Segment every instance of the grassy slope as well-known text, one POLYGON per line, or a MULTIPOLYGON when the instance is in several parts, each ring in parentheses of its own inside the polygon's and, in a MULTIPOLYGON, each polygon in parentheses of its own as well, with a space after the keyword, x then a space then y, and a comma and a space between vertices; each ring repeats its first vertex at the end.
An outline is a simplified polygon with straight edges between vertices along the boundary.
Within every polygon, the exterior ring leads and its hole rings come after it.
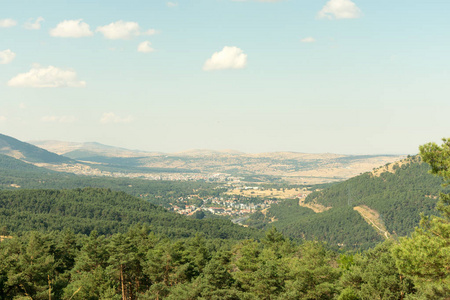
POLYGON ((62 156, 56 154, 35 146, 28 143, 22 142, 14 138, 1 134, 0 135, 0 149, 11 149, 9 150, 2 150, 0 153, 8 155, 11 151, 18 151, 24 156, 24 160, 34 163, 69 163, 74 161, 69 158, 62 156))

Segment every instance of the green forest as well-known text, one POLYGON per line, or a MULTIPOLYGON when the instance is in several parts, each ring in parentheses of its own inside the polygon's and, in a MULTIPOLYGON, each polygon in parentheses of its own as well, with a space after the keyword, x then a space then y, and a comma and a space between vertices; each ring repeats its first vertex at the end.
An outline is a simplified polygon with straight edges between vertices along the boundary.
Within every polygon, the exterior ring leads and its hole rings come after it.
MULTIPOLYGON (((382 175, 379 188, 385 185, 386 192, 373 197, 356 183, 365 183, 357 178, 349 181, 354 188, 350 197, 348 187, 335 185, 311 195, 307 200, 336 205, 330 210, 316 215, 292 200, 271 208, 270 214, 288 216, 277 224, 282 230, 265 223, 263 213, 255 214, 249 222, 263 230, 242 227, 221 219, 196 220, 177 215, 140 198, 113 189, 87 187, 72 189, 25 189, 0 191, 0 299, 243 299, 336 299, 340 300, 375 299, 450 299, 450 197, 440 185, 450 183, 450 139, 445 139, 442 145, 431 143, 420 147, 422 160, 429 165, 438 185, 430 185, 419 175, 413 179, 422 198, 431 200, 421 207, 433 213, 419 215, 419 209, 411 211, 420 222, 418 227, 410 234, 383 242, 374 230, 366 230, 353 213, 352 205, 369 204, 382 211, 390 188, 403 183, 406 189, 398 198, 408 195, 408 175, 400 173, 409 169, 400 167, 394 175, 400 175, 400 179, 391 179, 389 174, 382 175), (348 243, 359 243, 357 249, 337 250, 327 240, 337 240, 347 238, 348 243), (331 230, 335 223, 344 228, 354 228, 352 232, 331 230), (336 200, 328 203, 331 194, 335 195, 336 200), (311 235, 302 234, 310 226, 311 235), (298 233, 291 237, 284 232, 298 233), (439 200, 429 196, 439 196, 439 200)), ((393 198, 386 206, 391 209, 397 198, 393 198)), ((53 176, 52 172, 44 171, 41 176, 53 176)), ((13 176, 16 169, 10 167, 13 176)))
POLYGON ((144 200, 129 195, 123 192, 116 192, 108 189, 90 188, 62 190, 32 190, 0 191, 0 227, 12 234, 21 233, 32 230, 48 232, 69 229, 75 233, 88 234, 95 231, 103 235, 126 232, 132 225, 146 224, 152 232, 173 238, 188 237, 200 233, 212 238, 233 239, 256 238, 263 236, 259 232, 251 228, 245 228, 223 219, 215 219, 195 220, 168 211, 160 206, 156 206, 144 200))
POLYGON ((442 187, 443 179, 429 174, 431 167, 418 156, 414 156, 402 161, 401 167, 395 163, 391 165, 393 172, 381 172, 379 176, 374 176, 369 172, 319 190, 312 193, 306 198, 305 203, 318 203, 330 209, 320 213, 314 213, 310 208, 298 206, 298 199, 287 200, 272 206, 265 215, 258 213, 251 216, 247 222, 251 226, 266 230, 273 226, 289 237, 295 239, 316 239, 327 243, 337 249, 369 249, 386 239, 371 227, 357 211, 352 208, 361 205, 365 205, 379 212, 383 223, 391 234, 396 238, 408 235, 419 225, 422 213, 426 215, 434 215, 439 214, 435 207, 438 198, 441 191, 448 192, 448 188, 442 187))
POLYGON ((31 231, 0 243, 0 299, 7 299, 322 299, 443 299, 449 295, 448 262, 448 248, 430 250, 435 257, 427 256, 422 260, 430 260, 431 265, 426 269, 421 261, 409 261, 404 258, 412 251, 422 251, 417 246, 418 238, 425 238, 434 243, 440 241, 427 230, 417 232, 414 238, 406 239, 399 244, 387 241, 366 252, 354 254, 339 254, 330 250, 321 242, 308 241, 298 244, 291 242, 275 229, 269 230, 262 240, 247 239, 233 242, 221 239, 210 239, 200 235, 175 240, 156 235, 144 226, 134 226, 124 233, 103 236, 94 231, 88 236, 74 233, 69 230, 44 233, 31 231))
POLYGON ((314 213, 311 209, 299 206, 297 198, 292 200, 287 200, 277 205, 272 206, 266 216, 259 215, 260 219, 256 220, 259 216, 256 214, 251 216, 248 223, 259 228, 266 230, 275 227, 287 236, 297 240, 305 239, 310 240, 318 240, 326 242, 335 248, 356 249, 367 249, 384 240, 359 214, 350 207, 340 207, 320 213, 314 213), (267 221, 274 217, 278 220, 271 223, 267 221))
POLYGON ((353 178, 318 192, 313 193, 307 197, 306 202, 316 202, 326 206, 339 207, 354 207, 360 205, 366 205, 378 211, 381 215, 388 230, 400 236, 403 236, 411 232, 418 224, 420 220, 420 213, 424 213, 427 215, 436 214, 435 207, 437 199, 442 188, 442 179, 436 176, 432 176, 428 173, 430 169, 429 164, 422 162, 420 156, 415 156, 405 160, 401 165, 393 163, 394 172, 382 172, 378 177, 369 172, 353 178))

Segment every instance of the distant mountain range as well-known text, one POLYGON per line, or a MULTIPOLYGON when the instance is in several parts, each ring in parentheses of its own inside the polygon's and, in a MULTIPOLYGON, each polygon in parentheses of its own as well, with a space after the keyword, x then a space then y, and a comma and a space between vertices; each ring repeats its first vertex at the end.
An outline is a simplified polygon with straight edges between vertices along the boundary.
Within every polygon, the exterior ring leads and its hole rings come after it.
MULTIPOLYGON (((57 154, 62 155, 76 159, 86 156, 98 156, 100 155, 108 157, 134 157, 151 156, 152 153, 143 151, 124 149, 126 148, 115 147, 102 144, 95 142, 78 143, 72 142, 68 142, 49 140, 43 141, 30 141, 29 143, 57 154)), ((153 154, 158 156, 158 153, 153 154)))
MULTIPOLYGON (((196 180, 202 178, 206 179, 215 174, 224 174, 248 182, 286 182, 294 184, 315 184, 340 181, 347 179, 385 164, 396 161, 404 157, 397 155, 347 155, 324 153, 326 154, 311 154, 292 152, 279 152, 250 154, 232 150, 215 151, 211 150, 192 150, 175 153, 148 152, 109 146, 94 142, 84 143, 79 143, 55 141, 34 141, 26 143, 0 133, 0 153, 39 166, 58 171, 89 175, 108 176, 148 176, 144 174, 172 174, 168 177, 178 180, 196 180), (173 174, 194 174, 201 174, 203 176, 177 177, 173 174)), ((159 178, 152 175, 150 179, 159 178)))
POLYGON ((136 173, 146 168, 154 170, 169 170, 181 173, 188 171, 208 174, 223 173, 242 178, 246 181, 255 182, 283 182, 310 184, 339 181, 347 179, 385 164, 396 161, 405 157, 398 155, 346 155, 326 153, 322 154, 312 154, 292 152, 281 152, 249 154, 233 150, 225 150, 221 151, 196 149, 175 153, 148 152, 114 147, 91 142, 87 143, 79 143, 55 141, 30 141, 34 145, 69 158, 91 164, 90 166, 100 168, 99 166, 119 169, 124 172, 130 171, 136 173))
MULTIPOLYGON (((385 238, 393 238, 409 234, 418 223, 420 213, 432 214, 441 188, 441 180, 427 173, 429 167, 417 157, 411 157, 389 164, 379 164, 365 173, 311 194, 305 199, 288 200, 272 207, 264 213, 256 213, 249 221, 249 225, 261 228, 275 226, 292 238, 323 239, 333 245, 355 248, 371 247, 385 238)), ((138 165, 134 170, 149 168, 138 164, 144 162, 168 162, 165 166, 178 161, 181 166, 200 166, 206 170, 229 170, 233 165, 243 173, 254 174, 253 179, 270 179, 270 172, 275 170, 281 174, 284 167, 288 175, 281 178, 287 178, 296 172, 324 170, 332 166, 341 170, 358 164, 367 166, 384 160, 398 158, 394 156, 350 156, 331 154, 272 153, 264 154, 253 154, 213 152, 193 151, 187 154, 158 154, 152 153, 147 156, 113 156, 128 153, 148 154, 144 152, 116 148, 94 143, 78 144, 65 144, 66 150, 65 154, 77 151, 93 151, 98 162, 80 162, 4 135, 0 135, 0 189, 71 188, 98 187, 128 192, 133 191, 134 195, 144 195, 159 188, 167 194, 167 189, 173 189, 172 183, 126 178, 113 178, 81 176, 53 171, 38 166, 60 166, 59 172, 69 166, 91 168, 113 166, 118 161, 125 165, 127 160, 138 165), (290 170, 297 168, 301 171, 290 170)), ((194 184, 207 184, 196 182, 185 182, 187 190, 191 191, 194 184)), ((53 147, 59 147, 57 142, 52 142, 53 147)), ((133 166, 129 163, 127 169, 132 170, 133 166)), ((324 181, 331 178, 319 177, 324 181)), ((168 172, 166 168, 160 172, 168 172)))

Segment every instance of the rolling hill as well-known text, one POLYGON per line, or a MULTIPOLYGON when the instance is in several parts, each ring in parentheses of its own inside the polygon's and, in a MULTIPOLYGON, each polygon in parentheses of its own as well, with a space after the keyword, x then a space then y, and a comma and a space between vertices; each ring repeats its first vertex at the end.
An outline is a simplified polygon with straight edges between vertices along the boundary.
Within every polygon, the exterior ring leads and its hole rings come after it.
POLYGON ((72 159, 59 155, 25 142, 20 141, 12 137, 6 135, 0 134, 0 153, 24 161, 32 163, 43 163, 54 164, 69 163, 73 163, 72 159))
POLYGON ((214 193, 218 183, 212 183, 199 181, 195 182, 179 181, 145 180, 147 179, 119 177, 119 178, 78 175, 53 171, 46 168, 36 166, 5 155, 0 154, 0 190, 4 189, 8 190, 23 189, 65 189, 86 188, 90 187, 95 188, 103 188, 115 191, 122 191, 134 196, 140 197, 152 202, 160 204, 163 198, 164 202, 171 201, 180 197, 186 197, 196 192, 202 191, 202 193, 214 193))
POLYGON ((131 196, 123 192, 116 192, 108 189, 86 188, 85 189, 57 190, 32 190, 0 191, 0 227, 5 226, 11 235, 32 230, 46 231, 70 229, 76 233, 89 234, 94 230, 101 234, 108 235, 119 232, 126 232, 134 225, 147 225, 152 231, 169 237, 178 238, 188 237, 200 233, 211 238, 231 239, 260 238, 264 235, 260 232, 250 228, 245 228, 223 219, 196 220, 168 211, 161 207, 153 205, 147 201, 131 196))
POLYGON ((373 246, 378 242, 386 238, 394 238, 410 234, 419 223, 421 212, 427 215, 436 214, 435 207, 440 192, 442 180, 428 173, 429 166, 421 161, 419 157, 415 156, 379 168, 334 185, 322 190, 313 192, 304 200, 290 200, 270 208, 266 215, 259 220, 249 221, 263 228, 267 226, 275 226, 287 235, 294 237, 305 237, 311 239, 315 238, 327 241, 331 244, 356 248, 373 246), (322 208, 314 212, 311 207, 322 208), (268 220, 276 221, 267 225, 268 220))
MULTIPOLYGON (((145 174, 164 173, 196 173, 196 170, 165 167, 147 167, 138 162, 139 157, 132 157, 133 151, 119 148, 112 147, 96 143, 83 143, 83 149, 78 149, 78 144, 74 143, 69 143, 57 144, 70 152, 61 151, 72 157, 60 155, 41 148, 32 144, 20 141, 14 138, 0 134, 0 153, 37 166, 64 173, 72 173, 82 175, 117 177, 134 177, 145 176, 145 174)), ((56 143, 51 141, 42 144, 49 145, 50 150, 56 150, 51 146, 56 143)))
MULTIPOLYGON (((263 214, 258 212, 249 219, 248 224, 263 229, 275 226, 288 236, 295 239, 317 239, 326 241, 331 244, 347 248, 368 248, 385 239, 409 234, 418 223, 420 213, 432 214, 440 189, 441 180, 429 174, 427 164, 420 162, 419 157, 412 157, 402 161, 387 165, 337 184, 332 185, 328 188, 314 192, 305 199, 293 199, 274 205, 263 214)), ((194 190, 213 191, 217 185, 204 182, 183 182, 153 181, 138 179, 83 176, 57 172, 35 166, 5 155, 0 155, 0 189, 30 188, 35 189, 67 189, 93 187, 126 192, 132 195, 139 196, 156 203, 162 199, 166 201, 191 195, 194 190)))
POLYGON ((228 175, 246 182, 286 182, 294 184, 316 184, 341 181, 355 176, 379 166, 398 160, 405 156, 395 155, 348 155, 324 153, 320 154, 313 154, 293 152, 247 153, 231 150, 216 151, 212 150, 192 150, 174 153, 149 152, 120 148, 94 143, 76 143, 53 141, 32 141, 33 144, 51 151, 86 163, 90 163, 90 167, 110 171, 118 170, 123 172, 138 173, 146 171, 180 173, 200 173, 206 176, 219 173, 228 175))

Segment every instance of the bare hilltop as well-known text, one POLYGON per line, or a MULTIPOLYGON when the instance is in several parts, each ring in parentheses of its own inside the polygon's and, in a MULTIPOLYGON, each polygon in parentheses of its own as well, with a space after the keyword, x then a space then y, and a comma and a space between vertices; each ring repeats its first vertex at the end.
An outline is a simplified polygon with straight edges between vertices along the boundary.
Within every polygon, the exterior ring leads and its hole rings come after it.
MULTIPOLYGON (((217 178, 232 180, 242 180, 250 182, 275 182, 282 181, 294 184, 316 184, 330 182, 341 181, 390 163, 397 161, 405 157, 401 155, 350 155, 326 153, 316 154, 293 152, 248 153, 232 150, 221 150, 223 151, 197 149, 174 153, 149 152, 137 150, 132 150, 104 145, 95 142, 85 143, 79 143, 56 141, 31 141, 30 143, 46 150, 90 165, 90 172, 97 167, 103 171, 105 166, 110 168, 121 167, 122 173, 154 177, 157 172, 162 179, 171 179, 184 178, 188 180, 202 177, 206 179, 217 178), (153 170, 151 175, 145 175, 145 170, 153 170)), ((66 170, 60 166, 59 171, 73 171, 68 165, 66 170)), ((80 173, 83 168, 78 168, 80 173)))

